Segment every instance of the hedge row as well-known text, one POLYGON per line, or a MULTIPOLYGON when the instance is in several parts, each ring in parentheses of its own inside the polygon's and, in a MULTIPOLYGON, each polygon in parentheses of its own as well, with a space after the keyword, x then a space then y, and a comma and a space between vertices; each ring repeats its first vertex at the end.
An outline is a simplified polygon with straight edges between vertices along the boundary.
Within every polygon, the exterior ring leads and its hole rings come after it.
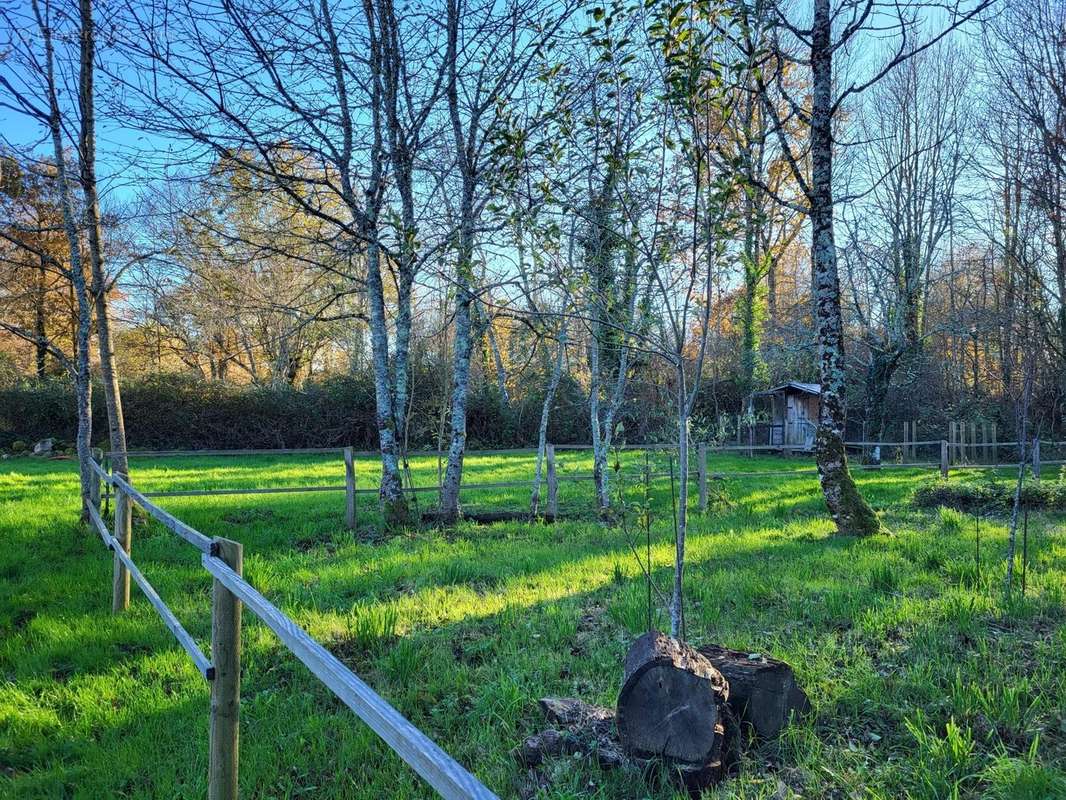
MULTIPOLYGON (((1015 482, 990 481, 970 484, 935 479, 919 487, 915 492, 913 499, 914 505, 921 508, 946 507, 969 513, 998 513, 1007 512, 1012 508, 1015 488, 1015 482)), ((1043 482, 1026 481, 1023 485, 1021 499, 1022 507, 1034 510, 1066 510, 1066 482, 1047 480, 1043 482)))
MULTIPOLYGON (((178 376, 157 376, 124 384, 123 397, 128 444, 131 449, 200 449, 287 448, 353 446, 363 450, 378 447, 373 382, 368 376, 338 376, 296 387, 233 386, 178 376)), ((67 381, 26 382, 0 389, 0 447, 9 448, 16 440, 31 444, 46 437, 73 442, 76 430, 76 411, 72 387, 67 381)), ((467 441, 470 449, 526 446, 536 441, 543 395, 535 390, 527 391, 523 399, 508 409, 493 391, 477 390, 468 399, 467 441)), ((556 443, 584 443, 590 440, 586 399, 577 384, 566 380, 560 387, 549 427, 550 440, 556 443)), ((409 445, 413 448, 435 446, 440 419, 439 391, 417 383, 411 414, 409 445)), ((106 414, 100 387, 93 387, 94 443, 102 445, 106 439, 106 414)))

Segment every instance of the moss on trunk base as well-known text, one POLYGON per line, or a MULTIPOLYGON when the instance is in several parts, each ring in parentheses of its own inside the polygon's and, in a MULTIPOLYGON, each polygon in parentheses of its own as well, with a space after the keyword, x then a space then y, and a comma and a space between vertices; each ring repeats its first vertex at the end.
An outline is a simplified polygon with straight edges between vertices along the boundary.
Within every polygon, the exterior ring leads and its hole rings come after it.
POLYGON ((383 499, 381 504, 385 526, 388 530, 396 530, 409 526, 412 522, 410 509, 405 498, 402 496, 392 501, 383 499))
POLYGON ((819 430, 817 445, 817 461, 820 480, 827 506, 836 525, 838 535, 869 536, 882 532, 880 521, 859 491, 850 473, 842 438, 827 431, 819 430))

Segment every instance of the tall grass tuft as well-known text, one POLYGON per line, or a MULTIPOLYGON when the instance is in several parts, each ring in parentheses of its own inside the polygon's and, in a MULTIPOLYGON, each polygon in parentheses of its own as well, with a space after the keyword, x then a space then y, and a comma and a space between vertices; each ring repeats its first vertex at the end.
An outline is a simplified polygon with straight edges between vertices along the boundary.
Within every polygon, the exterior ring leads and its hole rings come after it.
POLYGON ((875 566, 871 572, 870 577, 870 586, 873 592, 888 594, 897 590, 899 585, 899 577, 893 565, 887 561, 882 561, 875 566))
POLYGON ((975 779, 973 767, 975 744, 971 729, 967 726, 960 726, 952 716, 944 726, 944 735, 940 736, 930 724, 921 709, 917 709, 913 716, 904 720, 904 725, 915 741, 916 749, 909 778, 914 785, 916 796, 935 798, 958 798, 967 785, 975 779))
POLYGON ((361 650, 375 652, 396 636, 398 624, 398 612, 394 606, 387 604, 370 604, 358 603, 348 614, 345 620, 346 638, 349 643, 361 650))
POLYGON ((945 506, 941 506, 938 510, 938 526, 941 533, 944 534, 955 535, 961 533, 964 528, 966 520, 965 515, 959 510, 945 506))

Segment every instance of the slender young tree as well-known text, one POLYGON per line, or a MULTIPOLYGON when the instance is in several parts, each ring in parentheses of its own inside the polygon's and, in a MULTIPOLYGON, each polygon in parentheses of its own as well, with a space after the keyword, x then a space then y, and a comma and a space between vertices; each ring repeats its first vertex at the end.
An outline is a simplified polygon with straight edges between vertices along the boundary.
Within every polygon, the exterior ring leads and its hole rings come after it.
POLYGON ((84 228, 91 271, 90 289, 96 312, 96 333, 103 389, 107 413, 112 469, 121 476, 128 477, 127 444, 120 384, 113 337, 108 296, 113 289, 114 279, 106 271, 96 169, 96 119, 95 102, 96 36, 92 0, 79 0, 79 49, 78 104, 80 115, 78 146, 80 185, 83 197, 84 228))
MULTIPOLYGON (((685 209, 661 245, 645 251, 652 264, 651 303, 659 320, 656 342, 673 374, 678 465, 678 493, 673 584, 669 611, 671 636, 684 637, 684 576, 689 519, 690 421, 702 382, 713 331, 711 317, 722 280, 722 264, 737 231, 736 218, 742 187, 742 172, 733 169, 721 155, 729 150, 729 125, 744 94, 741 90, 754 64, 747 52, 731 47, 722 29, 732 25, 728 4, 712 0, 681 8, 667 3, 658 7, 651 40, 661 48, 667 126, 664 139, 677 141, 677 189, 691 191, 692 204, 685 209)), ((678 200, 667 201, 667 207, 677 206, 678 200)))
MULTIPOLYGON (((0 85, 7 93, 9 99, 1 101, 5 107, 38 122, 46 132, 51 145, 55 168, 56 193, 62 217, 62 225, 68 248, 68 259, 63 263, 39 247, 35 255, 46 260, 69 281, 77 309, 74 360, 67 365, 74 379, 78 421, 76 441, 80 470, 83 519, 87 519, 93 473, 90 466, 92 427, 90 353, 92 321, 92 300, 82 255, 83 246, 77 198, 74 191, 76 180, 68 168, 65 130, 71 122, 70 115, 60 104, 60 71, 55 45, 57 34, 64 35, 63 20, 47 0, 32 0, 29 19, 18 21, 23 29, 35 30, 40 42, 24 39, 25 48, 17 53, 19 72, 0 72, 0 85)), ((14 25, 15 21, 4 11, 5 23, 14 25)), ((13 326, 4 325, 9 332, 20 333, 13 326)), ((39 338, 33 334, 32 341, 39 342, 39 338)))
POLYGON ((512 106, 521 103, 523 86, 531 78, 551 37, 560 29, 571 12, 568 4, 546 10, 531 0, 501 4, 488 0, 447 0, 446 100, 458 186, 455 228, 451 235, 454 269, 449 281, 455 293, 449 449, 440 495, 440 513, 444 519, 454 519, 460 512, 459 496, 466 445, 466 424, 471 357, 476 339, 484 334, 484 315, 480 315, 476 268, 478 238, 488 203, 495 196, 493 174, 501 161, 497 147, 511 135, 516 113, 512 106))

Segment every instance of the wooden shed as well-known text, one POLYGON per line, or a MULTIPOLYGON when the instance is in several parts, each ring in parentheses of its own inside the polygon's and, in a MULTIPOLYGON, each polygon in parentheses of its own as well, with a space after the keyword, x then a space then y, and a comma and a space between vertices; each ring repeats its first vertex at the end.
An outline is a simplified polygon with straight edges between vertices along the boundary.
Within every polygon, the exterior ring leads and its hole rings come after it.
POLYGON ((758 416, 768 415, 766 443, 772 446, 779 446, 784 449, 813 450, 820 405, 820 385, 792 381, 768 390, 752 394, 749 400, 749 413, 758 416))

